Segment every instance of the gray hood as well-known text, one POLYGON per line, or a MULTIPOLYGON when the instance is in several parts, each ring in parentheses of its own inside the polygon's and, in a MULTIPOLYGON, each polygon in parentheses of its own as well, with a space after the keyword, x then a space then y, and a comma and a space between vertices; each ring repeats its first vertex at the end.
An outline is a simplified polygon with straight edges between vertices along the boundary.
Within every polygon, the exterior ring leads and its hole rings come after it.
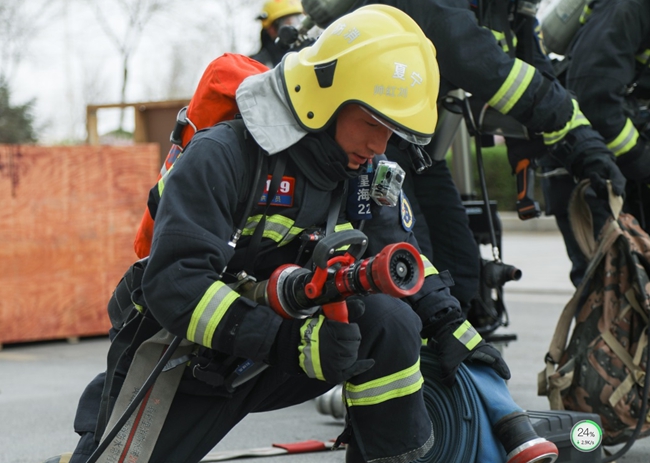
POLYGON ((281 71, 281 64, 269 71, 248 77, 242 82, 236 92, 236 101, 246 127, 260 146, 270 154, 275 154, 296 143, 308 133, 301 127, 293 115, 286 97, 280 75, 281 71))

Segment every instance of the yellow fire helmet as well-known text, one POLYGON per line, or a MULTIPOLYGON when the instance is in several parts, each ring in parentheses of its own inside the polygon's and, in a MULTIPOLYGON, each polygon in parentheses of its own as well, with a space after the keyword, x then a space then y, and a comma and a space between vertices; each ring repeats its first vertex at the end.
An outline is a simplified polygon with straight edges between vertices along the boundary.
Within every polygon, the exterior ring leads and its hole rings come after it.
POLYGON ((268 0, 264 5, 260 14, 256 19, 261 20, 262 27, 266 29, 272 25, 274 21, 288 15, 299 14, 303 13, 302 5, 300 0, 268 0))
POLYGON ((288 53, 282 61, 282 73, 285 90, 293 112, 302 127, 309 132, 320 132, 329 125, 340 108, 349 103, 356 103, 369 110, 375 118, 406 140, 422 145, 430 141, 437 122, 436 103, 440 78, 435 48, 413 19, 400 10, 386 5, 374 4, 365 6, 339 18, 326 28, 314 44, 298 52, 288 53))

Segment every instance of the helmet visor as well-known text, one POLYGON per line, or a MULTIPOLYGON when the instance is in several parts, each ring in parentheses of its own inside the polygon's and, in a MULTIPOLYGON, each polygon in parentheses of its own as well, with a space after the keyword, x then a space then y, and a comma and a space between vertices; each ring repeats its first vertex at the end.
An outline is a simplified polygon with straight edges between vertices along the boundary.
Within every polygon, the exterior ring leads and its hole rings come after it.
POLYGON ((409 142, 418 145, 426 145, 431 142, 432 136, 430 135, 417 134, 408 131, 392 123, 377 115, 370 110, 363 106, 360 106, 363 111, 369 115, 376 121, 400 137, 409 142))

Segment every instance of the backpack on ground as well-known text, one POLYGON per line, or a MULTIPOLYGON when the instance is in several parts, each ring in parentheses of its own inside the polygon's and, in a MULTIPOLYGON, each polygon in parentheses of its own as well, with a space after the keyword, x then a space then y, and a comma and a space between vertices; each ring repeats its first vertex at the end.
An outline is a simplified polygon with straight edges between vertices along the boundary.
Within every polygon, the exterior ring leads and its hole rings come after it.
MULTIPOLYGON (((236 90, 244 79, 249 76, 267 71, 268 67, 244 55, 229 53, 225 53, 211 62, 205 70, 191 99, 189 105, 180 110, 171 138, 172 145, 159 174, 158 181, 162 178, 181 154, 195 133, 202 129, 210 127, 221 121, 228 121, 234 119, 239 112, 235 98, 236 90)), ((149 256, 152 241, 154 221, 148 209, 145 209, 134 240, 134 249, 138 258, 149 256)))
POLYGON ((554 333, 546 359, 546 369, 540 373, 538 395, 547 396, 552 410, 568 410, 595 413, 601 417, 604 431, 602 444, 611 445, 629 442, 622 451, 626 451, 636 438, 650 435, 650 416, 647 405, 649 380, 646 375, 648 360, 648 321, 650 313, 650 237, 640 226, 634 216, 621 212, 622 198, 610 194, 610 205, 613 215, 603 227, 598 241, 594 240, 591 230, 591 215, 584 199, 585 190, 589 185, 588 179, 579 184, 570 202, 569 210, 573 228, 577 239, 590 262, 584 279, 562 312, 554 333), (573 330, 569 339, 571 325, 573 330))

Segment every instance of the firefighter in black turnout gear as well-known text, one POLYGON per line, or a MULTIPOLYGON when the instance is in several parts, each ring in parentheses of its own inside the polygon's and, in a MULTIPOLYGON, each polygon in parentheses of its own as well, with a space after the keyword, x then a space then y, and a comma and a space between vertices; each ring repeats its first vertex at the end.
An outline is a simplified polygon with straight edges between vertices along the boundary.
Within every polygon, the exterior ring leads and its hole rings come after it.
POLYGON ((302 6, 299 0, 268 0, 264 4, 261 12, 256 19, 260 21, 262 26, 260 33, 260 49, 250 57, 270 68, 275 66, 280 63, 284 54, 288 51, 288 47, 276 42, 279 36, 279 31, 282 26, 298 26, 302 17, 302 6))
MULTIPOLYGON (((496 349, 485 343, 464 319, 457 300, 450 295, 446 277, 425 260, 425 281, 420 291, 401 300, 382 294, 348 298, 350 324, 328 319, 320 311, 305 319, 284 319, 269 307, 241 296, 234 286, 244 271, 262 281, 283 263, 310 264, 303 244, 322 233, 328 236, 364 223, 369 256, 391 243, 408 242, 418 246, 410 229, 407 198, 401 195, 401 207, 379 207, 375 202, 355 211, 349 204, 366 200, 353 183, 375 166, 391 133, 417 144, 429 143, 437 118, 436 101, 439 75, 433 46, 413 20, 395 8, 375 5, 352 12, 329 26, 313 46, 285 56, 282 64, 267 72, 247 78, 237 90, 237 101, 246 130, 243 138, 231 124, 220 124, 196 134, 180 158, 152 190, 148 207, 156 220, 152 249, 139 284, 128 293, 137 307, 115 329, 106 373, 88 387, 81 399, 74 427, 82 436, 71 462, 86 462, 173 338, 183 340, 157 379, 144 409, 126 425, 97 461, 116 461, 115 455, 151 462, 198 462, 248 413, 283 408, 315 398, 342 381, 349 422, 339 440, 349 443, 347 461, 408 462, 422 457, 433 445, 432 427, 423 399, 419 358, 422 336, 444 344, 443 370, 451 382, 461 361, 488 363, 502 378, 509 378, 508 368, 496 349), (227 381, 250 364, 267 366, 246 382, 227 381), (254 191, 255 197, 241 234, 235 233, 243 206, 254 191), (257 184, 254 180, 258 156, 267 167, 257 184), (376 91, 380 88, 394 87, 393 98, 376 91), (369 210, 372 217, 354 215, 369 210)), ((135 282, 131 271, 124 280, 135 282)))
MULTIPOLYGON (((599 194, 606 198, 606 180, 611 179, 615 192, 622 193, 626 182, 616 165, 613 155, 582 113, 577 102, 554 77, 550 62, 541 49, 535 29, 537 24, 533 11, 521 8, 535 3, 504 0, 480 0, 474 3, 464 0, 359 0, 347 2, 352 10, 363 5, 381 3, 399 8, 414 19, 437 48, 441 79, 439 97, 444 98, 450 90, 461 89, 472 94, 473 99, 484 103, 524 125, 533 140, 508 140, 509 158, 514 171, 520 159, 540 157, 548 153, 575 177, 591 179, 599 194)), ((445 162, 440 160, 419 175, 407 175, 406 188, 412 188, 414 210, 419 211, 429 230, 420 228, 416 233, 423 250, 437 268, 449 270, 456 284, 451 290, 465 308, 477 293, 479 278, 479 253, 468 224, 468 218, 445 162)), ((303 0, 304 11, 321 27, 332 20, 319 0, 303 0)), ((387 156, 403 159, 407 156, 389 145, 387 156)))
MULTIPOLYGON (((650 112, 648 106, 650 97, 650 3, 642 0, 598 0, 588 2, 580 19, 582 23, 570 45, 565 60, 568 64, 565 76, 565 86, 575 94, 584 113, 615 155, 617 164, 628 181, 624 210, 634 215, 646 230, 650 230, 650 191, 647 186, 650 181, 650 112)), ((572 262, 576 285, 581 281, 588 263, 573 236, 565 211, 564 218, 566 224, 562 229, 567 248, 578 250, 568 254, 572 262)), ((549 188, 549 193, 558 205, 566 207, 567 199, 576 185, 571 177, 556 178, 556 184, 549 188)))

